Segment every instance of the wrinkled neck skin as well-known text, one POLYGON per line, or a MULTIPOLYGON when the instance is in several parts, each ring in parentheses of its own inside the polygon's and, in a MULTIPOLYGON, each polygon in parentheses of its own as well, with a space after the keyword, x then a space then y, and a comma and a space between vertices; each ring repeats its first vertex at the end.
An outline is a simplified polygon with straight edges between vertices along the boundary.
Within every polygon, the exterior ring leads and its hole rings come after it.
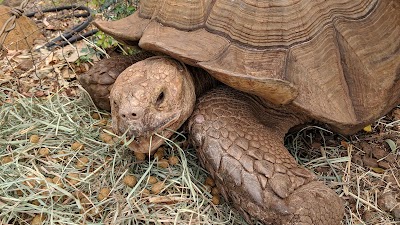
POLYGON ((204 94, 206 92, 217 86, 221 85, 222 84, 207 72, 204 70, 200 68, 188 66, 188 69, 191 74, 191 79, 194 85, 195 89, 195 93, 197 98, 204 94))
POLYGON ((128 139, 134 137, 134 140, 129 144, 129 148, 134 151, 149 154, 153 153, 163 144, 165 139, 169 138, 188 118, 192 114, 196 99, 195 83, 187 67, 183 64, 168 57, 160 56, 155 56, 136 63, 124 70, 118 77, 110 93, 110 97, 113 126, 114 132, 120 135, 126 134, 128 139))

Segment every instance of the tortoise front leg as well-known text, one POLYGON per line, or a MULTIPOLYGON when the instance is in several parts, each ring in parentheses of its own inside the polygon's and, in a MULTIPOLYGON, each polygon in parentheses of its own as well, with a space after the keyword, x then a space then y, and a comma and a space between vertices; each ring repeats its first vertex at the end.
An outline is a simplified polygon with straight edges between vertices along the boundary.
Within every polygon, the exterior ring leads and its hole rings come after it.
POLYGON ((305 121, 305 119, 286 111, 266 107, 266 104, 251 96, 227 87, 220 87, 209 92, 199 100, 189 123, 190 132, 201 162, 214 178, 225 199, 230 199, 237 208, 268 224, 310 224, 327 225, 340 224, 344 211, 343 203, 336 193, 321 182, 316 181, 312 173, 298 165, 294 159, 283 145, 284 136, 290 127, 305 121))
POLYGON ((111 110, 109 95, 113 84, 121 72, 131 65, 135 63, 143 60, 154 55, 148 52, 141 52, 134 55, 125 56, 121 55, 102 60, 96 63, 90 70, 83 74, 78 77, 79 82, 87 92, 88 92, 96 106, 102 109, 109 111, 111 110))

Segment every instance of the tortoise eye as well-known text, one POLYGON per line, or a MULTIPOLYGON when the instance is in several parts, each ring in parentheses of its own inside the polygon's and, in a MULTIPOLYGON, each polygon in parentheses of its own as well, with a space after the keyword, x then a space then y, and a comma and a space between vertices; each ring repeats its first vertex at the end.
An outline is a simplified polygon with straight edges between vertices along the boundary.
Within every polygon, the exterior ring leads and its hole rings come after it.
POLYGON ((163 102, 165 98, 165 95, 163 90, 158 96, 155 104, 158 106, 163 103, 163 102))

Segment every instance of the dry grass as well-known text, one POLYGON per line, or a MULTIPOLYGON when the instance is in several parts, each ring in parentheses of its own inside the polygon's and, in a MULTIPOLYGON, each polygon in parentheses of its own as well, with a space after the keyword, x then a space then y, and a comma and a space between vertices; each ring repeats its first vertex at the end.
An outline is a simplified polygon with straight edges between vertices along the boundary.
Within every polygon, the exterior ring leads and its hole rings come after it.
MULTIPOLYGON (((360 146, 360 142, 369 142, 378 146, 390 148, 384 144, 389 140, 391 140, 398 145, 394 149, 390 149, 392 155, 399 157, 399 150, 397 147, 400 142, 400 132, 396 129, 392 129, 400 126, 400 121, 392 121, 384 117, 375 123, 375 127, 374 132, 369 133, 365 132, 359 132, 358 134, 348 137, 341 136, 319 127, 308 127, 297 133, 289 135, 287 138, 288 147, 292 153, 300 163, 317 174, 320 180, 324 180, 333 189, 345 200, 346 214, 341 224, 374 224, 399 224, 400 220, 395 220, 389 212, 382 210, 378 203, 382 193, 390 192, 395 193, 399 193, 400 189, 400 163, 398 160, 386 169, 371 167, 364 165, 359 165, 363 163, 355 159, 358 155, 367 155, 360 146)), ((397 195, 397 204, 400 204, 399 197, 397 195)))
POLYGON ((179 164, 165 168, 157 167, 157 160, 149 159, 139 163, 130 151, 114 135, 114 141, 104 144, 99 135, 109 129, 108 115, 96 111, 86 94, 74 100, 58 93, 42 99, 26 98, 9 89, 1 89, 1 98, 3 103, 1 107, 0 156, 2 163, 0 167, 0 206, 2 210, 0 214, 0 224, 29 224, 37 214, 45 217, 45 224, 89 224, 94 223, 117 224, 174 224, 245 224, 227 205, 210 205, 211 195, 203 184, 206 174, 199 164, 193 150, 180 148, 185 141, 181 135, 176 136, 175 143, 169 142, 165 155, 176 155, 179 159, 179 164), (153 186, 147 182, 149 176, 153 176, 165 184, 160 194, 147 193, 153 186), (134 175, 137 179, 137 184, 132 188, 124 184, 123 179, 127 175, 134 175), (107 188, 111 191, 100 201, 98 195, 102 188, 107 188), (84 146, 75 150, 70 147, 77 141, 84 146), (95 112, 100 113, 101 117, 98 121, 90 115, 95 112), (39 135, 39 142, 33 141, 32 135, 39 135), (41 149, 47 148, 48 152, 41 149))
MULTIPOLYGON (((212 204, 209 189, 203 184, 207 174, 199 165, 193 149, 188 146, 183 135, 177 134, 172 141, 167 142, 164 159, 172 155, 179 157, 179 164, 165 168, 158 167, 158 160, 148 158, 144 161, 138 161, 121 141, 124 137, 111 136, 109 114, 97 111, 84 91, 78 98, 71 98, 61 94, 55 94, 42 98, 27 98, 10 89, 1 88, 0 96, 2 103, 0 115, 0 157, 2 164, 0 168, 0 220, 2 224, 30 224, 42 218, 45 224, 89 224, 93 223, 116 224, 246 224, 243 220, 228 204, 216 205, 212 204), (160 195, 151 193, 153 185, 148 183, 149 176, 155 177, 163 184, 160 195), (131 188, 122 182, 127 174, 137 177, 137 184, 131 188), (99 194, 103 188, 109 189, 103 197, 99 199, 99 194), (34 135, 40 137, 36 141, 34 135), (93 113, 100 116, 98 119, 93 113)), ((297 160, 320 175, 320 179, 326 181, 346 202, 346 215, 342 224, 396 224, 391 216, 379 208, 377 200, 381 192, 389 189, 398 190, 400 186, 398 182, 394 184, 386 182, 385 177, 392 174, 398 176, 398 167, 394 167, 381 173, 376 173, 351 161, 352 155, 362 150, 356 148, 355 144, 359 139, 353 142, 339 136, 332 137, 332 133, 316 126, 288 136, 287 143, 297 160), (372 213, 373 220, 365 221, 366 212, 372 213), (322 138, 322 146, 315 145, 318 137, 322 138)))

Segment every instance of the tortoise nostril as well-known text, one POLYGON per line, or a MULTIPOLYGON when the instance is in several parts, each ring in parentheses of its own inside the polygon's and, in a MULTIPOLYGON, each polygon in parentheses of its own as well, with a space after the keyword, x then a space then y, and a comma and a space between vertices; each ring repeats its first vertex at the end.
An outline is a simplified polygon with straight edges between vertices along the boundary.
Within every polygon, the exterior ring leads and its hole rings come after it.
POLYGON ((139 120, 143 117, 144 113, 144 111, 142 108, 126 107, 127 108, 122 108, 119 110, 119 114, 121 118, 121 119, 128 120, 139 120))

